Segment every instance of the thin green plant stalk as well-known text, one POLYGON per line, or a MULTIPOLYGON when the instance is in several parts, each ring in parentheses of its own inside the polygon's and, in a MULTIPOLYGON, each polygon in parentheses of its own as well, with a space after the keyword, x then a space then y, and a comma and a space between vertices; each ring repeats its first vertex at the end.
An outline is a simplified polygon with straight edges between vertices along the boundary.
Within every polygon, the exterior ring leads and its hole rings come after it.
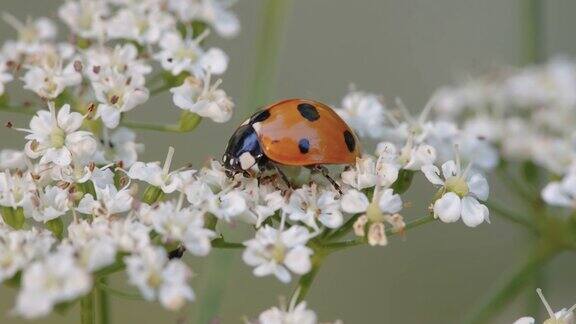
POLYGON ((535 254, 530 257, 497 283, 494 289, 481 301, 476 309, 465 323, 476 324, 489 323, 491 319, 507 305, 516 298, 521 291, 533 280, 534 274, 542 268, 556 253, 556 251, 544 248, 538 250, 535 254))
POLYGON ((80 312, 81 320, 81 324, 95 324, 95 290, 92 290, 85 296, 81 298, 80 303, 81 310, 80 312))
POLYGON ((545 40, 545 28, 544 13, 545 3, 541 0, 522 0, 521 2, 523 46, 523 56, 524 64, 532 64, 542 62, 545 58, 544 44, 545 40))
POLYGON ((210 323, 216 318, 219 313, 228 280, 232 267, 235 254, 230 251, 223 251, 218 254, 213 253, 209 259, 206 267, 208 276, 208 279, 205 283, 198 313, 199 318, 197 323, 210 323))
POLYGON ((99 279, 99 285, 97 285, 98 309, 98 316, 99 314, 98 320, 99 324, 110 324, 110 300, 108 294, 108 292, 100 288, 100 284, 107 285, 108 283, 108 277, 103 277, 99 279))
POLYGON ((253 63, 255 67, 253 75, 252 87, 249 92, 250 96, 247 99, 246 110, 245 114, 250 114, 254 110, 269 102, 274 93, 275 80, 277 68, 278 55, 280 51, 284 22, 290 7, 291 0, 266 0, 261 12, 263 18, 258 39, 256 59, 253 63))
POLYGON ((292 298, 297 297, 297 302, 301 302, 307 295, 314 281, 327 254, 323 249, 317 249, 312 257, 312 266, 311 270, 300 278, 298 285, 294 293, 292 298), (298 294, 298 296, 294 296, 294 294, 298 294))

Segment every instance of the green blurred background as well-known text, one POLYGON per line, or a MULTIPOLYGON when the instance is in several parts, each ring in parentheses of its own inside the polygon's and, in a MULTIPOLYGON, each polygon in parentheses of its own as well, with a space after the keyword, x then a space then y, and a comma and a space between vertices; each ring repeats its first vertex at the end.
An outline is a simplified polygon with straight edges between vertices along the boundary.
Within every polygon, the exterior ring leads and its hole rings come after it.
MULTIPOLYGON (((307 97, 337 105, 351 82, 361 89, 382 93, 389 99, 400 96, 413 111, 418 111, 436 88, 479 73, 491 67, 505 65, 518 66, 526 62, 523 23, 523 1, 481 0, 294 0, 288 5, 279 52, 277 76, 267 81, 273 93, 270 98, 307 97)), ((334 254, 327 259, 307 300, 322 320, 342 319, 347 323, 459 323, 498 279, 526 257, 530 243, 523 231, 493 216, 492 222, 471 230, 462 224, 432 224, 409 232, 405 240, 393 238, 386 248, 358 247, 334 254)), ((197 275, 193 281, 198 301, 178 314, 169 313, 156 304, 113 298, 113 323, 175 323, 179 318, 197 324, 200 320, 200 310, 206 302, 217 297, 216 287, 223 285, 220 315, 221 323, 237 323, 245 316, 254 316, 264 309, 276 304, 278 295, 289 296, 294 286, 281 285, 273 278, 257 279, 251 275, 251 269, 243 264, 238 251, 216 251, 205 259, 187 259, 197 275), (224 276, 225 283, 217 284, 218 276, 224 276)), ((147 145, 142 160, 162 160, 169 144, 176 148, 176 163, 180 165, 191 161, 198 167, 209 157, 219 157, 232 130, 254 107, 247 107, 256 61, 257 43, 268 0, 241 0, 234 6, 243 26, 240 35, 233 40, 209 40, 229 53, 231 61, 223 86, 237 104, 234 120, 223 125, 206 121, 192 134, 175 134, 141 131, 138 138, 147 145)), ((549 57, 557 54, 576 55, 576 41, 574 37, 576 2, 569 0, 544 1, 544 51, 549 57)), ((576 302, 576 257, 566 254, 556 259, 547 267, 545 293, 554 308, 569 306, 576 302)), ((169 95, 165 94, 154 98, 128 115, 131 120, 174 122, 179 112, 172 104, 169 95)), ((21 18, 43 15, 54 17, 59 0, 0 0, 0 9, 21 18)), ((411 219, 421 216, 432 193, 430 186, 422 180, 414 182, 409 198, 413 205, 405 213, 405 218, 411 219)), ((522 295, 493 322, 509 323, 528 312, 527 304, 537 298, 535 291, 522 295)), ((25 322, 10 315, 16 291, 1 286, 0 291, 0 323, 20 323, 25 322)), ((2 128, 0 132, 1 148, 23 146, 23 135, 2 128)), ((53 315, 41 321, 48 323, 77 323, 79 318, 77 308, 63 316, 53 315)), ((515 200, 492 179, 492 193, 511 205, 515 200)), ((3 125, 8 119, 21 126, 28 119, 3 112, 0 116, 3 125)), ((14 37, 14 31, 5 24, 0 24, 0 40, 14 37)), ((113 278, 113 284, 124 289, 122 276, 113 278)))

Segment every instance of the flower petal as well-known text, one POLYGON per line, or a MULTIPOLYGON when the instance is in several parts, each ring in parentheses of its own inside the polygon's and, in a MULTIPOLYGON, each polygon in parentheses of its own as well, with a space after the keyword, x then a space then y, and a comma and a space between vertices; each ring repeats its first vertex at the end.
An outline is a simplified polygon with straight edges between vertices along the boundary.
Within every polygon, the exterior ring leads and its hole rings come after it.
POLYGON ((474 197, 467 196, 462 199, 462 219, 465 224, 470 227, 476 227, 487 219, 488 215, 488 211, 487 207, 480 203, 474 197))
POLYGON ((448 192, 439 199, 434 203, 434 214, 439 217, 442 222, 448 223, 457 221, 460 217, 461 211, 461 200, 459 196, 452 192, 448 192))

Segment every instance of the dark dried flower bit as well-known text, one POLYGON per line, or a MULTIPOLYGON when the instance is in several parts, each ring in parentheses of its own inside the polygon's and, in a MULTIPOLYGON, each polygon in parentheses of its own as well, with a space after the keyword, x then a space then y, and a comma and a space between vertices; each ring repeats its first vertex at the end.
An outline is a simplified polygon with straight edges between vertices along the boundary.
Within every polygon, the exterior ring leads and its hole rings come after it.
POLYGON ((96 166, 94 162, 92 160, 90 163, 89 161, 88 167, 91 172, 96 168, 96 166))
POLYGON ((123 167, 123 161, 121 160, 117 161, 115 163, 116 168, 121 169, 123 169, 124 165, 123 167))
POLYGON ((75 60, 77 61, 74 61, 73 66, 76 72, 81 72, 83 70, 83 66, 81 62, 79 60, 75 60))
POLYGON ((116 104, 118 102, 119 98, 119 96, 115 95, 113 96, 112 96, 111 100, 110 100, 112 104, 116 104))
POLYGON ((92 68, 93 73, 98 74, 99 74, 99 73, 101 69, 101 67, 99 66, 93 66, 93 70, 92 68))
POLYGON ((37 140, 32 140, 30 147, 33 151, 36 151, 40 144, 37 140))
POLYGON ((9 121, 5 123, 5 127, 10 128, 12 128, 14 126, 12 122, 13 121, 9 121))

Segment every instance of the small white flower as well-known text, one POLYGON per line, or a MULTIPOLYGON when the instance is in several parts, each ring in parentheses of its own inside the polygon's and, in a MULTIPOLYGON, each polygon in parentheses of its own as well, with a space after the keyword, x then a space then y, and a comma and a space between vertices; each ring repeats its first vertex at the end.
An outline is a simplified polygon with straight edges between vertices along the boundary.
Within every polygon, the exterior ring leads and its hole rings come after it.
POLYGON ((149 234, 150 228, 130 216, 128 218, 117 221, 111 222, 111 236, 113 239, 119 250, 126 252, 138 252, 149 247, 151 243, 149 234))
POLYGON ((129 111, 147 101, 149 97, 149 91, 143 86, 144 82, 143 77, 135 75, 131 76, 127 76, 123 74, 116 73, 112 73, 92 83, 96 98, 99 102, 98 109, 95 116, 101 118, 106 127, 111 128, 116 128, 119 124, 121 113, 129 111))
POLYGON ((16 172, 13 174, 7 171, 3 172, 0 172, 0 205, 3 206, 15 208, 22 207, 30 204, 32 197, 36 190, 35 184, 30 173, 23 173, 16 172))
POLYGON ((102 18, 107 16, 109 11, 106 2, 102 1, 81 0, 79 1, 68 1, 59 8, 58 15, 67 26, 77 35, 84 38, 100 38, 104 36, 106 23, 102 18))
POLYGON ((357 133, 361 137, 379 138, 384 134, 385 108, 378 96, 371 94, 357 91, 353 91, 346 95, 342 101, 342 109, 336 109, 336 111, 357 133))
POLYGON ((29 66, 27 71, 24 75, 22 79, 24 82, 24 88, 33 91, 42 98, 50 99, 54 99, 60 95, 66 88, 78 85, 82 80, 82 75, 74 70, 74 63, 70 63, 64 67, 61 58, 56 58, 56 63, 49 60, 42 60, 40 64, 38 65, 29 66))
POLYGON ((387 187, 394 183, 398 179, 399 167, 397 163, 388 161, 387 155, 383 155, 375 162, 373 157, 369 155, 364 155, 363 157, 357 159, 355 167, 345 170, 341 175, 342 181, 347 184, 359 190, 375 186, 375 185, 387 187))
POLYGON ((174 153, 174 147, 169 147, 168 153, 162 168, 159 162, 152 162, 146 163, 138 161, 132 165, 128 173, 128 177, 138 180, 146 182, 151 185, 159 188, 166 193, 171 193, 181 187, 181 179, 178 175, 178 171, 169 172, 174 153))
POLYGON ((240 27, 238 19, 234 13, 229 10, 230 4, 233 2, 224 0, 202 0, 198 1, 180 0, 168 0, 168 9, 176 13, 179 19, 184 22, 190 22, 194 20, 202 21, 214 27, 214 28, 218 34, 224 37, 232 37, 238 34, 240 27))
MULTIPOLYGON (((217 218, 222 219, 228 222, 242 215, 246 212, 247 208, 246 198, 240 190, 232 190, 228 192, 223 192, 213 197, 209 202, 209 211, 217 217, 217 218)), ((247 221, 252 221, 252 223, 257 222, 253 219, 247 219, 247 221)))
POLYGON ((164 12, 160 7, 160 1, 157 5, 151 6, 144 2, 140 4, 132 4, 116 13, 116 15, 107 21, 106 26, 108 36, 112 39, 124 39, 133 40, 141 44, 155 44, 161 39, 163 34, 174 28, 175 24, 174 18, 170 15, 164 12))
MULTIPOLYGON (((95 163, 102 164, 121 162, 124 168, 129 168, 137 161, 138 155, 144 151, 144 144, 136 142, 136 135, 131 129, 120 127, 113 131, 110 135, 102 138, 93 158, 95 163)), ((109 130, 103 129, 103 134, 107 135, 109 130)))
POLYGON ((85 72, 92 81, 97 81, 108 75, 117 74, 122 74, 135 77, 140 79, 152 71, 152 67, 143 60, 138 57, 138 50, 135 45, 130 43, 121 45, 119 44, 113 48, 102 46, 95 46, 88 49, 85 54, 87 65, 85 72))
POLYGON ((42 261, 35 262, 24 270, 22 277, 22 287, 18 295, 16 303, 15 311, 22 316, 26 318, 35 318, 46 315, 50 312, 55 305, 62 302, 73 300, 89 292, 92 286, 92 281, 88 272, 80 267, 76 262, 72 250, 63 248, 54 254, 49 255, 42 261))
POLYGON ((230 178, 226 174, 225 170, 220 161, 212 159, 210 163, 209 167, 205 167, 200 170, 200 176, 203 181, 207 184, 216 192, 218 192, 229 186, 232 182, 230 178))
POLYGON ((373 246, 378 245, 383 246, 387 245, 387 237, 385 231, 385 222, 391 224, 395 232, 400 232, 404 230, 405 224, 402 216, 398 214, 401 210, 403 205, 400 195, 394 193, 392 189, 386 189, 382 192, 378 186, 374 192, 373 201, 369 202, 366 196, 362 193, 353 189, 348 191, 344 196, 342 200, 342 209, 350 213, 364 213, 355 222, 353 226, 354 232, 357 236, 367 236, 369 244, 373 246))
POLYGON ((197 114, 202 117, 206 117, 211 119, 215 122, 222 123, 227 122, 231 117, 234 104, 222 89, 217 89, 222 80, 216 81, 212 86, 210 83, 210 72, 207 72, 203 80, 201 81, 193 77, 186 78, 181 86, 170 89, 170 91, 173 95, 173 101, 176 106, 180 108, 197 114))
POLYGON ((169 201, 167 202, 161 202, 158 207, 150 211, 153 229, 169 242, 182 242, 188 251, 195 255, 204 256, 210 252, 211 246, 211 239, 217 235, 209 229, 204 228, 204 214, 200 211, 187 208, 179 208, 178 204, 169 201))
POLYGON ((83 219, 78 222, 72 222, 68 227, 68 237, 71 243, 77 251, 78 261, 80 265, 92 272, 96 271, 113 263, 116 259, 117 247, 110 234, 110 225, 108 220, 104 218, 98 218, 89 223, 83 219))
POLYGON ((291 195, 288 204, 284 207, 284 211, 291 220, 304 222, 306 225, 314 229, 318 229, 317 221, 329 228, 337 228, 343 224, 343 217, 340 208, 340 202, 335 191, 329 190, 319 189, 315 183, 309 186, 307 184, 296 190, 291 195))
POLYGON ((20 129, 21 130, 30 133, 25 137, 28 141, 25 147, 25 151, 28 156, 33 159, 41 157, 40 164, 46 164, 51 162, 60 166, 68 166, 72 161, 75 154, 77 159, 86 156, 91 156, 94 152, 96 148, 96 142, 91 132, 77 130, 81 127, 84 118, 81 114, 74 112, 70 112, 70 106, 67 104, 62 106, 57 113, 53 104, 49 104, 50 111, 43 110, 39 111, 30 121, 30 130, 20 129))
POLYGON ((161 50, 155 57, 161 64, 163 68, 169 71, 174 75, 178 75, 183 72, 188 72, 198 78, 203 78, 205 71, 209 71, 214 74, 219 75, 226 71, 228 63, 228 57, 220 48, 211 48, 206 51, 201 48, 199 44, 204 37, 208 34, 204 33, 195 39, 189 37, 184 39, 176 32, 170 32, 163 35, 159 43, 161 50))
POLYGON ((24 22, 19 21, 17 18, 3 11, 2 16, 3 20, 6 22, 18 32, 18 42, 24 47, 34 47, 45 41, 53 40, 57 34, 57 27, 53 21, 45 17, 40 17, 34 20, 29 18, 24 22))
POLYGON ((436 149, 432 146, 426 144, 414 145, 412 137, 409 137, 405 145, 399 151, 393 143, 387 142, 382 142, 378 144, 376 152, 379 157, 378 163, 382 165, 392 164, 398 169, 403 169, 415 171, 420 170, 425 165, 429 165, 434 163, 436 159, 436 149))
POLYGON ((247 203, 247 213, 252 214, 251 218, 255 218, 256 227, 258 227, 269 217, 273 215, 284 206, 285 200, 281 192, 271 185, 261 183, 256 179, 245 182, 244 192, 247 197, 246 201, 247 203))
POLYGON ((246 248, 243 254, 243 258, 244 262, 251 266, 255 267, 253 271, 254 275, 259 277, 274 274, 281 282, 286 283, 290 282, 291 278, 290 271, 296 274, 301 275, 309 272, 311 268, 311 262, 310 257, 313 251, 305 245, 311 236, 308 231, 304 226, 295 225, 286 230, 280 229, 275 229, 266 225, 256 232, 255 238, 245 242, 246 248))
POLYGON ((0 152, 0 170, 11 169, 17 169, 24 170, 27 168, 26 161, 26 155, 24 151, 18 150, 6 149, 2 149, 0 152))
POLYGON ((66 166, 53 165, 50 171, 50 176, 52 180, 57 181, 63 181, 73 183, 84 183, 90 179, 93 171, 90 165, 87 165, 83 163, 80 163, 73 157, 72 163, 66 166))
POLYGON ((282 306, 280 308, 275 306, 263 312, 259 315, 257 324, 317 324, 317 316, 315 312, 307 308, 305 300, 294 306, 294 300, 288 309, 282 306))
POLYGON ((82 213, 103 217, 108 217, 112 215, 129 211, 132 207, 133 198, 128 188, 124 188, 119 190, 113 185, 107 185, 103 188, 96 186, 94 188, 97 196, 93 198, 92 194, 85 194, 78 204, 76 210, 82 213))
POLYGON ((0 227, 0 282, 11 278, 19 271, 24 269, 35 259, 46 256, 56 241, 49 231, 39 231, 34 228, 28 231, 22 230, 17 231, 0 227))
POLYGON ((424 166, 422 170, 429 181, 435 185, 442 186, 442 196, 433 203, 434 216, 447 223, 456 221, 461 218, 466 225, 470 227, 475 227, 485 221, 489 222, 489 211, 487 207, 479 202, 478 200, 484 201, 488 198, 489 190, 488 184, 484 176, 478 173, 474 173, 468 168, 462 173, 459 161, 455 162, 451 160, 442 165, 442 173, 444 180, 440 177, 440 171, 436 166, 432 165, 424 166))
POLYGON ((43 189, 39 189, 30 201, 31 203, 24 207, 27 215, 31 215, 34 220, 40 222, 46 222, 61 216, 65 214, 70 209, 70 200, 68 191, 55 186, 48 186, 43 189))
POLYGON ((178 260, 168 260, 166 253, 161 247, 149 247, 136 254, 125 257, 124 259, 127 266, 127 272, 130 282, 138 287, 143 296, 147 300, 159 300, 163 306, 171 310, 178 310, 188 301, 194 301, 194 293, 187 283, 191 277, 192 273, 182 261, 178 260))
POLYGON ((576 173, 572 172, 567 175, 560 181, 553 181, 546 185, 542 191, 542 197, 545 202, 551 205, 556 206, 568 208, 576 208, 576 173))

